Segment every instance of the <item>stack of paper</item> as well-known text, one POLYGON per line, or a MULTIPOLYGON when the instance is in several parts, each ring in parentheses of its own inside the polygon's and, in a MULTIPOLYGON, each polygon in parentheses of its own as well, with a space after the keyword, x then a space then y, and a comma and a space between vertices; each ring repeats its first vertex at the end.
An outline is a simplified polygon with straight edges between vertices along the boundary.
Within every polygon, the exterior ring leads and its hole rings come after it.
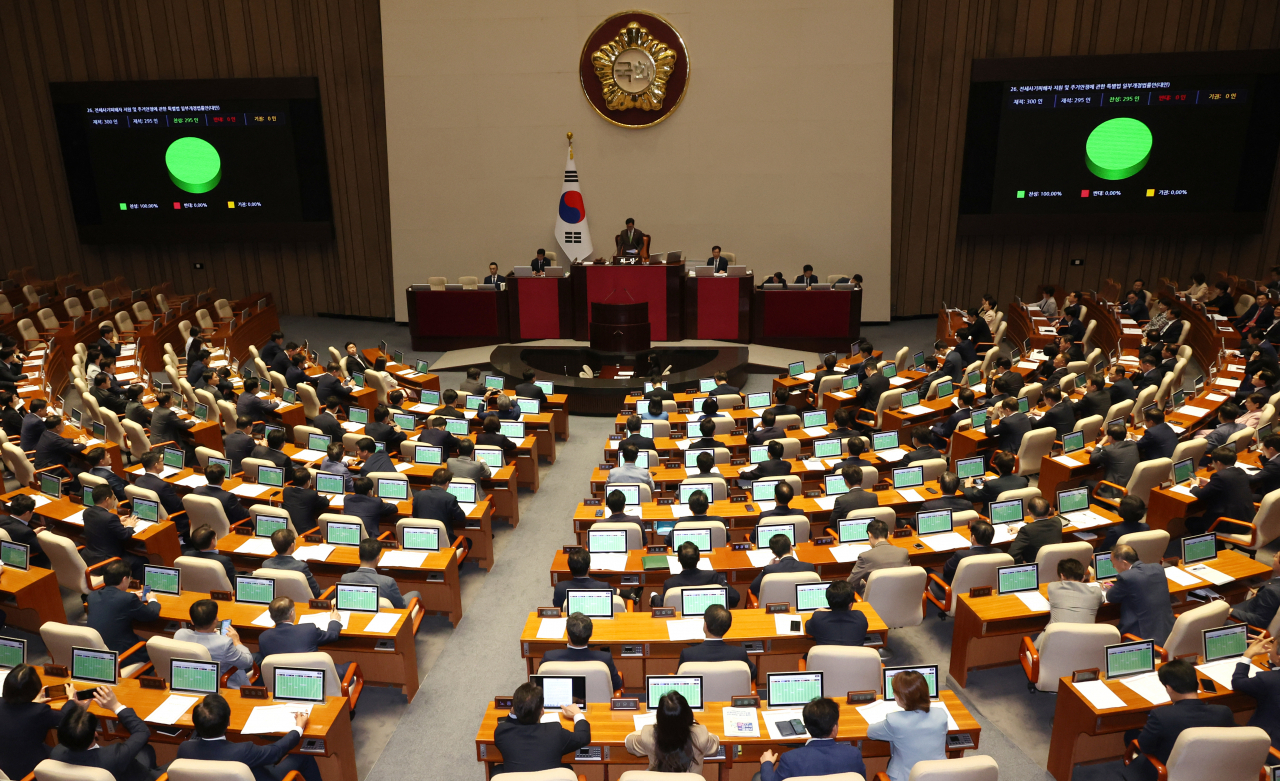
POLYGON ((275 622, 271 619, 269 611, 265 611, 251 621, 251 625, 269 628, 275 626, 275 622))
POLYGON ((1199 418, 1203 417, 1210 414, 1211 410, 1207 409, 1188 405, 1185 405, 1176 410, 1178 413, 1199 418))
POLYGON ((67 523, 84 526, 83 516, 84 510, 80 510, 62 519, 61 520, 67 523))
POLYGON ((469 517, 478 505, 475 503, 466 503, 460 502, 459 506, 464 514, 469 517))
POLYGON ((1139 335, 1143 332, 1138 328, 1123 328, 1122 330, 1124 334, 1129 335, 1139 335))
POLYGON ((841 391, 837 392, 832 392, 831 395, 842 400, 846 400, 853 397, 848 393, 841 391))
POLYGON ((270 487, 265 485, 245 483, 242 483, 230 489, 230 492, 237 495, 252 498, 256 498, 268 491, 270 487))
POLYGON ((191 488, 197 488, 208 484, 207 478, 202 474, 194 474, 176 481, 176 484, 191 488))
POLYGON ((378 562, 379 566, 390 567, 413 568, 422 567, 428 554, 422 551, 385 551, 378 562))
POLYGON ((911 502, 922 502, 926 500, 914 489, 898 489, 897 491, 904 501, 911 502))
POLYGON ((291 455, 290 458, 297 461, 306 462, 311 462, 323 458, 326 454, 318 450, 306 449, 302 449, 291 455))
POLYGON ((957 532, 944 532, 921 537, 920 541, 934 551, 940 552, 951 550, 956 550, 969 547, 971 541, 957 532))
POLYGON ((187 710, 199 702, 200 698, 193 696, 173 695, 171 694, 149 715, 143 719, 149 723, 173 725, 185 714, 187 710))
POLYGON ((675 619, 667 620, 666 624, 669 634, 670 641, 705 640, 704 625, 703 618, 690 618, 688 619, 675 619))
POLYGON ((274 550, 270 538, 264 537, 252 537, 247 539, 235 550, 238 553, 269 556, 273 554, 274 550))
POLYGON ((877 457, 886 462, 895 462, 905 458, 908 452, 900 448, 893 448, 874 452, 877 457))
POLYGON ((1186 567, 1186 571, 1192 573, 1201 579, 1208 581, 1216 585, 1224 585, 1236 579, 1202 563, 1199 563, 1194 565, 1186 567))
POLYGON ((1229 691, 1234 690, 1231 681, 1238 664, 1242 662, 1249 663, 1248 675, 1253 678, 1262 670, 1243 657, 1232 657, 1234 658, 1221 659, 1211 663, 1197 665, 1196 669, 1214 681, 1222 688, 1229 691))
POLYGON ((842 544, 830 548, 831 555, 837 561, 843 563, 849 563, 855 561, 861 553, 870 550, 870 545, 862 544, 842 544))
MULTIPOLYGON (((683 570, 676 556, 667 556, 668 565, 672 575, 680 574, 683 570)), ((714 568, 708 558, 703 557, 699 559, 697 570, 713 571, 714 568)))
POLYGON ((605 571, 624 571, 627 566, 628 553, 596 553, 591 555, 591 569, 605 571))
POLYGON ((902 414, 911 416, 931 414, 933 410, 927 406, 919 404, 901 409, 902 414))
POLYGON ((413 468, 414 464, 410 462, 403 462, 395 464, 395 470, 402 473, 409 470, 409 469, 413 468))
POLYGON ((1193 495, 1190 486, 1181 484, 1173 487, 1169 490, 1174 493, 1178 493, 1190 496, 1193 495))
POLYGON ((1224 401, 1228 398, 1226 395, 1215 393, 1210 393, 1206 396, 1206 400, 1212 402, 1220 402, 1224 401))
POLYGON ((1109 520, 1088 510, 1084 510, 1066 514, 1063 516, 1068 522, 1072 526, 1078 529, 1083 529, 1090 528, 1109 523, 1109 520))
POLYGON ((1070 455, 1060 455, 1052 457, 1052 460, 1070 468, 1076 467, 1082 464, 1070 455))
POLYGON ((310 714, 312 709, 312 703, 290 703, 278 705, 254 707, 244 726, 240 730, 241 734, 262 734, 287 733, 296 726, 295 715, 300 712, 310 714))
POLYGON ((908 378, 897 376, 890 378, 891 386, 895 387, 899 387, 904 385, 912 381, 908 378))
POLYGON ((539 627, 536 637, 539 639, 549 639, 558 640, 564 637, 566 629, 567 618, 542 618, 539 627))
MULTIPOLYGON (((323 612, 319 613, 312 613, 304 615, 298 618, 298 624, 311 624, 323 630, 327 628, 332 619, 329 612, 323 612)), ((350 611, 339 611, 339 621, 343 629, 347 629, 349 627, 351 615, 350 611)))
POLYGON ((364 427, 364 424, 347 421, 340 424, 345 431, 350 432, 354 432, 358 431, 364 427))
POLYGON ((807 382, 810 382, 814 380, 816 376, 814 372, 806 372, 796 375, 795 379, 807 382))
POLYGON ((155 525, 155 522, 143 520, 137 520, 132 530, 132 534, 136 535, 155 525))
POLYGON ((1029 369, 1038 369, 1038 364, 1034 362, 1028 361, 1019 361, 1016 368, 1029 369))
POLYGON ((1162 705, 1171 701, 1165 687, 1158 679, 1158 673, 1151 672, 1144 674, 1129 676, 1120 679, 1121 683, 1147 700, 1153 705, 1162 705))
POLYGON ((834 496, 828 496, 824 497, 819 497, 814 500, 817 505, 822 509, 828 511, 833 510, 836 501, 838 497, 834 496))
POLYGON ((399 614, 393 613, 382 613, 380 612, 372 617, 367 624, 363 631, 367 633, 372 633, 385 634, 391 632, 399 618, 399 614))
POLYGON ((330 507, 341 508, 345 505, 345 494, 336 494, 328 496, 330 507))
POLYGON ((53 501, 53 500, 46 496, 41 494, 29 494, 30 498, 35 502, 35 507, 38 508, 53 501))
POLYGON ((808 471, 826 471, 827 468, 824 462, 820 459, 808 459, 803 462, 804 468, 808 471))
POLYGON ((778 613, 774 614, 776 634, 798 636, 803 634, 804 617, 799 614, 790 614, 778 613))
POLYGON ((656 710, 641 714, 633 714, 634 728, 636 732, 642 731, 645 726, 656 725, 656 710))
POLYGON ((1193 575, 1191 575, 1177 567, 1168 567, 1163 570, 1168 580, 1182 586, 1190 586, 1196 584, 1200 579, 1193 575))
POLYGON ((1009 527, 1016 525, 1009 522, 1009 524, 998 524, 994 525, 994 529, 993 542, 998 543, 1012 541, 1016 536, 1018 529, 1009 527))
POLYGON ((1231 388, 1238 388, 1242 381, 1238 379, 1232 379, 1221 377, 1215 379, 1214 384, 1231 388))
POLYGON ((763 501, 754 502, 761 513, 776 509, 777 502, 774 500, 763 500, 763 501))
POLYGON ((320 543, 322 544, 311 545, 298 548, 294 555, 295 558, 301 561, 325 561, 331 553, 335 550, 335 546, 327 543, 320 543))
POLYGON ((803 431, 811 437, 819 438, 827 436, 829 433, 826 428, 819 426, 811 426, 803 429, 803 431))
POLYGON ((767 548, 766 549, 750 550, 745 553, 754 567, 765 567, 773 561, 773 554, 771 550, 767 548))
POLYGON ((674 505, 670 505, 669 508, 675 518, 682 518, 691 517, 693 514, 692 510, 686 505, 676 504, 674 505))
POLYGON ((1050 610, 1050 605, 1047 599, 1038 591, 1028 591, 1015 594, 1024 604, 1028 609, 1037 612, 1046 612, 1050 610))

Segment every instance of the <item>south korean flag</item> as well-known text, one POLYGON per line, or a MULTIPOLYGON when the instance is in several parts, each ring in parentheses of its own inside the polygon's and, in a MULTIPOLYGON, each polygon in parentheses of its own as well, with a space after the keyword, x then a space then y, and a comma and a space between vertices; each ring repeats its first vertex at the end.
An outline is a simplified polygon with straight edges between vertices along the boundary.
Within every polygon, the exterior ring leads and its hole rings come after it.
POLYGON ((579 186, 578 174, 573 156, 572 145, 570 147, 564 173, 563 185, 556 216, 555 229, 556 238, 566 258, 570 261, 589 259, 593 251, 593 246, 586 219, 585 205, 579 186))

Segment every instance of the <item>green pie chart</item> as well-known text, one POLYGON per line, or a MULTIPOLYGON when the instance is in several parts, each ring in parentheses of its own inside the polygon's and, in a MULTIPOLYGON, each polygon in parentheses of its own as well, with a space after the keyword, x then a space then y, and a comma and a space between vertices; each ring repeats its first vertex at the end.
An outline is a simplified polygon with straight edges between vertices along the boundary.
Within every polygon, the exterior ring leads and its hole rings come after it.
POLYGON ((202 139, 193 137, 182 137, 170 144, 165 153, 165 162, 170 178, 180 189, 193 194, 200 194, 210 191, 219 184, 221 176, 221 161, 217 150, 208 142, 202 139))
POLYGON ((1152 146, 1152 133, 1144 123, 1136 119, 1123 117, 1109 120, 1097 126, 1090 134, 1086 142, 1086 164, 1090 171, 1100 178, 1108 180, 1120 180, 1130 177, 1142 170, 1148 162, 1152 146))

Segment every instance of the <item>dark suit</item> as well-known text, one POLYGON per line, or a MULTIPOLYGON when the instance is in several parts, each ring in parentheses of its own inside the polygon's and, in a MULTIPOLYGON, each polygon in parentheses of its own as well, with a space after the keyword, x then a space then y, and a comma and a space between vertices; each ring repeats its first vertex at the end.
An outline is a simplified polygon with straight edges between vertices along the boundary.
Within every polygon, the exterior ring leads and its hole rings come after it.
POLYGON ((906 457, 902 460, 902 465, 907 466, 918 461, 937 459, 945 458, 944 454, 935 449, 934 447, 926 445, 926 446, 908 453, 906 457))
POLYGON ((1232 690, 1252 697, 1256 700, 1256 708, 1247 725, 1261 728, 1269 734, 1273 748, 1280 745, 1280 671, 1274 670, 1258 672, 1254 677, 1248 677, 1249 663, 1245 661, 1237 663, 1232 679, 1232 690))
POLYGON ((343 513, 360 518, 364 524, 369 537, 377 538, 379 534, 379 522, 384 519, 391 520, 395 518, 397 511, 396 505, 387 502, 373 496, 359 495, 348 495, 344 501, 343 513))
MULTIPOLYGON (((1144 754, 1150 754, 1162 763, 1166 763, 1180 734, 1185 730, 1196 727, 1236 727, 1231 709, 1224 705, 1210 703, 1197 699, 1185 699, 1150 710, 1146 723, 1137 739, 1139 750, 1144 754)), ((1123 776, 1128 781, 1156 781, 1157 772, 1144 756, 1139 756, 1134 762, 1123 769, 1123 776)))
POLYGON ((1003 492, 1025 488, 1030 484, 1026 477, 1018 475, 1004 475, 986 481, 982 488, 963 488, 962 492, 965 498, 973 503, 981 502, 983 506, 982 511, 989 515, 989 503, 996 501, 998 496, 1003 492))
POLYGON ((262 658, 279 653, 308 653, 317 651, 319 647, 334 642, 339 638, 342 629, 340 621, 330 621, 324 630, 310 623, 298 625, 286 623, 276 624, 273 628, 265 630, 259 637, 259 653, 262 658))
POLYGON ((1141 460, 1145 461, 1163 458, 1171 458, 1178 443, 1178 436, 1166 422, 1146 428, 1143 435, 1137 443, 1141 460))
POLYGON ((700 643, 688 646, 682 650, 679 659, 681 665, 687 662, 705 662, 740 661, 747 664, 753 681, 756 677, 756 667, 749 657, 745 649, 740 644, 728 644, 722 639, 708 638, 700 643))
POLYGON ((966 408, 957 409, 930 429, 934 439, 935 446, 945 447, 948 439, 952 436, 959 423, 968 419, 972 415, 972 410, 966 408))
POLYGON ((320 781, 320 774, 313 757, 288 753, 300 743, 300 732, 290 731, 274 742, 261 746, 250 741, 206 740, 194 735, 180 744, 177 750, 177 758, 211 761, 226 761, 237 762, 247 765, 253 773, 255 781, 272 781, 292 770, 298 770, 307 781, 320 781))
POLYGON ((528 383, 521 383, 516 386, 515 391, 517 397, 530 398, 538 399, 544 406, 547 402, 546 393, 536 384, 530 382, 528 383))
POLYGON ((805 514, 801 509, 786 507, 779 505, 775 509, 762 512, 760 516, 760 523, 766 523, 765 519, 777 517, 781 519, 781 522, 786 522, 786 518, 790 516, 799 516, 803 517, 805 514))
POLYGON ((236 402, 237 417, 246 416, 256 422, 262 421, 271 417, 277 405, 275 402, 259 397, 254 393, 245 392, 240 394, 236 402))
POLYGON ((30 702, 11 702, 0 700, 0 734, 5 735, 5 751, 0 753, 0 769, 11 779, 23 779, 40 762, 48 758, 50 749, 44 742, 50 729, 56 729, 61 720, 61 713, 50 708, 49 704, 30 702))
POLYGON ((655 606, 663 606, 661 600, 668 590, 672 588, 687 586, 721 586, 727 588, 726 598, 728 607, 736 607, 740 599, 740 595, 736 589, 727 586, 727 581, 724 573, 695 569, 685 569, 679 574, 670 577, 665 580, 663 586, 663 594, 655 606))
POLYGON ((402 431, 397 433, 391 425, 385 422, 372 421, 365 426, 365 434, 373 439, 384 443, 389 453, 398 451, 400 444, 408 439, 407 434, 402 431))
POLYGON ((618 442, 618 446, 619 450, 624 444, 635 444, 639 450, 657 450, 653 438, 643 437, 639 433, 635 433, 618 442))
POLYGON ((753 481, 771 477, 787 475, 791 473, 791 462, 775 458, 771 458, 759 463, 753 468, 739 472, 739 479, 753 481))
POLYGON ((282 499, 282 506, 289 514, 294 527, 298 534, 306 534, 317 527, 319 515, 329 511, 329 501, 312 489, 287 485, 283 488, 282 499))
MULTIPOLYGON (((1101 466, 1105 469, 1104 480, 1122 488, 1126 486, 1140 460, 1140 452, 1136 442, 1126 440, 1112 444, 1096 447, 1090 455, 1090 463, 1095 466, 1101 466)), ((1115 492, 1108 489, 1111 494, 1115 492)))
POLYGON ((37 470, 53 466, 61 466, 68 474, 72 474, 72 468, 73 458, 83 453, 86 446, 77 444, 73 440, 46 429, 41 436, 36 446, 34 465, 37 470))
MULTIPOLYGON (((1215 471, 1206 485, 1191 488, 1191 494, 1201 502, 1202 513, 1199 517, 1186 519, 1186 529, 1193 534, 1205 533, 1213 521, 1223 518, 1252 523, 1255 511, 1253 506, 1248 474, 1235 466, 1215 471)), ((1242 529, 1246 527, 1227 526, 1227 530, 1242 529)))
POLYGON ((1109 551, 1118 542, 1119 538, 1127 534, 1140 532, 1149 530, 1149 525, 1141 522, 1123 521, 1109 529, 1106 536, 1103 544, 1100 550, 1109 551))
MULTIPOLYGON (((321 590, 305 562, 300 561, 290 555, 278 554, 270 558, 265 559, 262 564, 263 568, 284 570, 296 572, 303 574, 314 597, 319 597, 321 590)), ((308 624, 304 628, 315 628, 308 624)), ((264 651, 263 656, 268 655, 264 651)))
POLYGON ((465 526, 465 514, 456 498, 441 487, 434 486, 413 493, 413 502, 412 517, 420 519, 433 519, 441 521, 446 528, 449 543, 452 544, 456 538, 455 529, 457 525, 465 526))
POLYGON ((518 448, 518 444, 501 433, 491 433, 482 431, 476 435, 476 445, 490 445, 500 447, 507 453, 514 451, 518 448))
POLYGON ((985 431, 987 435, 996 437, 999 450, 1015 454, 1019 451, 1024 435, 1033 428, 1033 422, 1027 414, 1019 412, 1015 412, 1000 419, 994 428, 989 418, 985 425, 985 431))
POLYGON ((855 406, 872 412, 876 410, 880 397, 892 387, 888 378, 878 372, 868 376, 859 387, 855 400, 855 406))
MULTIPOLYGON (((720 442, 713 437, 702 437, 697 440, 692 442, 686 450, 695 450, 722 447, 726 447, 726 444, 720 442)), ((771 438, 782 438, 781 434, 771 438)), ((750 434, 748 434, 748 442, 750 443, 750 434)), ((778 429, 774 428, 769 431, 775 431, 778 429)), ((754 444, 764 444, 762 442, 754 444)))
POLYGON ((233 524, 246 520, 251 516, 240 502, 238 496, 219 487, 207 485, 197 487, 191 492, 195 495, 212 498, 220 503, 229 522, 233 524))
POLYGON ((818 277, 812 274, 808 275, 801 274, 797 276, 793 284, 802 285, 809 285, 818 284, 818 277))
POLYGON ((1052 407, 1038 420, 1032 424, 1032 429, 1053 428, 1057 434, 1056 439, 1061 440, 1064 435, 1072 432, 1075 424, 1075 418, 1069 405, 1061 402, 1052 407))
POLYGON ((714 266, 714 273, 726 273, 729 265, 729 258, 722 256, 718 257, 709 257, 706 263, 707 266, 714 266))
MULTIPOLYGON (((79 766, 106 769, 118 781, 141 781, 149 777, 148 768, 154 765, 154 753, 148 746, 150 730, 131 708, 125 707, 115 717, 130 735, 124 742, 105 743, 99 746, 81 751, 73 751, 60 744, 51 750, 50 759, 79 766)), ((79 707, 76 703, 68 701, 62 709, 79 707)))
POLYGON ((132 530, 122 525, 118 516, 100 507, 93 506, 83 511, 85 546, 82 556, 87 564, 95 564, 112 557, 119 557, 131 565, 133 578, 143 578, 143 566, 147 561, 144 557, 128 552, 125 547, 132 539, 132 530))
POLYGON ((521 724, 508 717, 499 721, 494 731, 494 742, 503 757, 503 772, 534 772, 561 767, 564 755, 573 753, 590 743, 591 737, 590 723, 584 718, 577 720, 571 731, 564 728, 559 720, 555 723, 521 724))
POLYGON ((288 373, 289 369, 293 366, 291 358, 287 353, 281 351, 268 366, 270 371, 279 374, 283 377, 288 373))
POLYGON ((166 513, 171 515, 183 511, 182 502, 173 485, 153 473, 145 473, 135 481, 135 485, 139 488, 150 490, 157 494, 158 498, 166 513))
MULTIPOLYGON (((1109 393, 1112 405, 1125 401, 1135 401, 1137 396, 1137 391, 1129 378, 1125 377, 1114 381, 1109 388, 1109 393)), ((1140 409, 1133 412, 1140 414, 1140 409)))
POLYGON ((120 416, 125 414, 126 402, 124 398, 111 392, 108 388, 101 386, 95 386, 90 389, 90 394, 97 402, 102 409, 108 410, 120 416))
POLYGON ((779 756, 776 762, 762 762, 760 773, 761 781, 771 781, 800 776, 820 776, 851 772, 866 776, 866 768, 859 748, 847 742, 838 742, 834 740, 812 740, 808 743, 785 752, 779 756))
POLYGON ((355 570, 344 574, 339 579, 339 583, 352 584, 374 585, 378 587, 379 598, 387 600, 394 609, 406 609, 409 600, 421 596, 416 592, 410 592, 402 595, 396 581, 392 577, 378 573, 376 568, 361 566, 355 570))
POLYGON ((805 625, 805 631, 807 635, 814 638, 816 645, 863 646, 869 624, 864 612, 851 610, 829 610, 813 612, 805 625))
MULTIPOLYGON (((764 427, 762 426, 746 434, 746 441, 748 445, 758 445, 763 444, 771 440, 784 438, 787 436, 785 431, 781 428, 776 426, 764 427)), ((714 447, 726 447, 721 443, 717 443, 714 447)))
POLYGON ((1087 326, 1079 320, 1074 318, 1069 322, 1064 321, 1058 325, 1057 332, 1062 335, 1070 335, 1078 342, 1082 340, 1087 326))
POLYGON ((232 463, 231 469, 233 473, 241 471, 243 458, 249 457, 257 445, 251 436, 241 431, 235 431, 224 437, 224 449, 226 456, 232 463))
POLYGON ((35 449, 38 442, 46 430, 43 417, 28 412, 23 418, 20 436, 20 447, 25 453, 35 449))
POLYGON ((42 549, 35 530, 19 519, 10 515, 0 515, 0 528, 8 534, 11 541, 29 546, 30 564, 37 567, 50 568, 49 559, 42 549))
POLYGON ((1016 563, 1030 563, 1034 562, 1041 548, 1047 545, 1062 543, 1062 523, 1060 518, 1055 516, 1035 520, 1022 526, 1019 530, 1009 549, 1009 553, 1014 559, 1016 563))
POLYGON ((170 408, 156 407, 152 412, 152 420, 150 428, 150 441, 153 445, 171 441, 181 448, 185 443, 188 430, 194 427, 195 423, 191 421, 185 421, 177 416, 176 412, 170 408))
POLYGON ((319 430, 325 435, 330 437, 332 442, 341 442, 345 432, 340 423, 331 413, 324 411, 319 414, 311 421, 311 425, 319 430))
POLYGON ((545 271, 545 269, 551 265, 550 259, 546 258, 540 258, 536 257, 531 261, 530 265, 534 273, 541 273, 545 271))
POLYGON ((609 583, 594 580, 589 577, 572 578, 555 583, 553 594, 553 606, 559 608, 563 607, 569 589, 586 589, 613 590, 609 583))
POLYGON ((1120 605, 1121 613, 1118 628, 1122 635, 1128 633, 1144 639, 1151 639, 1160 645, 1164 644, 1174 623, 1174 618, 1169 600, 1168 581, 1161 565, 1138 562, 1124 572, 1119 573, 1106 595, 1106 601, 1120 605))
POLYGON ((1119 307, 1121 313, 1136 321, 1146 321, 1150 320, 1149 311, 1141 295, 1132 303, 1126 302, 1119 307))
POLYGON ((941 496, 937 498, 928 500, 921 505, 921 510, 926 511, 933 511, 945 509, 950 509, 954 511, 969 511, 973 510, 973 502, 962 495, 952 495, 950 496, 941 496))
POLYGON ((605 663, 609 670, 613 691, 622 690, 624 683, 622 677, 617 671, 609 651, 599 651, 586 648, 566 648, 549 650, 543 654, 542 663, 551 662, 570 662, 597 661, 605 663))
MULTIPOLYGON (((133 632, 133 623, 155 621, 160 615, 161 606, 158 601, 143 602, 137 595, 111 587, 104 587, 88 594, 88 626, 98 631, 108 648, 118 653, 122 653, 143 640, 133 632)), ((147 659, 144 648, 140 655, 136 653, 125 660, 127 664, 147 659)))
POLYGON ((815 564, 800 561, 791 555, 787 555, 778 561, 765 566, 760 573, 756 575, 750 586, 751 593, 758 596, 763 579, 767 575, 779 573, 816 572, 815 564))
POLYGON ((260 359, 270 368, 277 356, 283 353, 283 348, 281 344, 275 341, 269 341, 259 352, 260 359))
POLYGON ((939 369, 948 373, 954 383, 958 384, 964 376, 964 369, 966 365, 963 355, 957 350, 953 349, 947 353, 939 369))
POLYGON ((340 379, 329 373, 325 373, 313 379, 312 383, 315 387, 318 399, 322 405, 335 396, 344 407, 350 404, 353 400, 353 391, 345 387, 340 379))
POLYGON ((483 278, 481 284, 490 285, 494 285, 499 290, 503 290, 505 284, 503 275, 488 275, 483 278))
POLYGON ((1113 403, 1110 393, 1106 389, 1099 391, 1091 391, 1085 394, 1081 400, 1071 405, 1078 420, 1094 415, 1104 416, 1103 424, 1106 425, 1105 417, 1113 403))
POLYGON ((126 497, 125 488, 128 484, 112 470, 106 467, 100 466, 89 469, 89 474, 104 479, 112 489, 114 495, 118 501, 124 501, 126 497))
POLYGON ((396 472, 395 468, 387 452, 374 452, 363 464, 358 472, 362 476, 366 476, 371 473, 378 472, 396 472))
MULTIPOLYGON (((1139 392, 1147 386, 1154 386, 1158 388, 1163 379, 1164 372, 1163 372, 1159 366, 1153 368, 1131 374, 1130 378, 1133 385, 1139 392)), ((1136 413, 1140 413, 1140 410, 1135 410, 1136 413)))
POLYGON ((864 490, 858 485, 836 498, 830 517, 832 523, 845 518, 852 511, 878 507, 878 498, 874 493, 864 490))
POLYGON ((443 458, 447 459, 458 452, 458 439, 443 428, 428 428, 422 430, 417 438, 419 442, 443 448, 443 458))

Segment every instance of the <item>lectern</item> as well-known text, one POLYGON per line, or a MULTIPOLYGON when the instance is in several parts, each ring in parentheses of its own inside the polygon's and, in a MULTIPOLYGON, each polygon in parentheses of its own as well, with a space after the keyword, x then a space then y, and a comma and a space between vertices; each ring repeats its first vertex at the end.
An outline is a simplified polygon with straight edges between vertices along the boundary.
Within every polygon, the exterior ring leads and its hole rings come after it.
POLYGON ((590 342, 591 348, 602 352, 621 353, 634 353, 649 349, 651 340, 648 310, 648 302, 613 304, 596 302, 591 304, 590 342))

